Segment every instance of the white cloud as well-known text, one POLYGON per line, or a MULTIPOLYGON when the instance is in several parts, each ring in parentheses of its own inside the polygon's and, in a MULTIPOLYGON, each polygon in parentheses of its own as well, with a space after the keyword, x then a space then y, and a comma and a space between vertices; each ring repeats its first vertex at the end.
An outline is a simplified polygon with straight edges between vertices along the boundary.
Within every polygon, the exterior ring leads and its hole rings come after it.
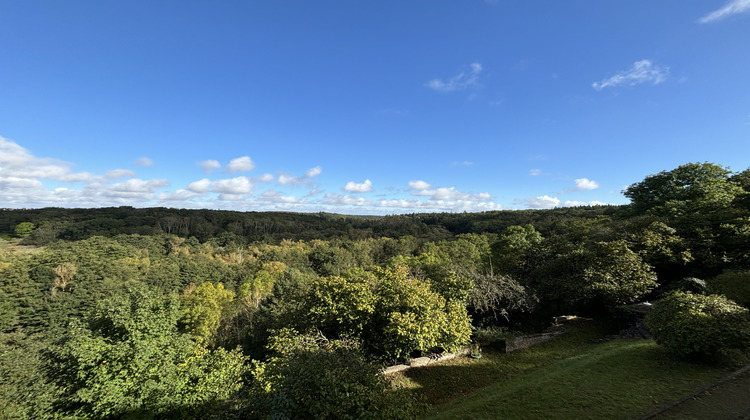
POLYGON ((283 172, 279 172, 278 183, 281 185, 295 186, 304 185, 310 186, 312 184, 311 180, 316 177, 322 173, 322 169, 319 165, 315 167, 307 170, 303 176, 296 176, 283 172))
POLYGON ((331 194, 326 194, 324 198, 323 203, 327 205, 342 206, 353 206, 362 207, 371 203, 364 198, 360 197, 355 197, 347 195, 331 194))
POLYGON ((432 79, 424 85, 439 92, 450 92, 467 88, 472 86, 476 86, 479 76, 483 69, 482 65, 477 62, 470 64, 470 69, 466 71, 463 71, 447 80, 437 79, 432 79))
POLYGON ((470 161, 453 161, 455 162, 451 162, 450 165, 451 167, 464 166, 472 166, 474 163, 470 161))
POLYGON ((97 182, 102 181, 103 177, 99 176, 86 172, 82 172, 78 173, 69 174, 64 176, 59 179, 60 181, 72 183, 79 182, 87 183, 92 182, 97 182))
POLYGON ((52 180, 61 180, 62 178, 71 174, 71 164, 54 159, 44 158, 38 158, 34 156, 26 149, 14 142, 0 136, 0 176, 10 176, 22 178, 38 178, 52 180))
POLYGON ((480 202, 465 200, 429 200, 407 199, 383 199, 373 204, 378 207, 396 209, 402 209, 428 211, 451 211, 455 212, 464 211, 483 211, 498 210, 503 209, 501 205, 490 201, 480 202))
POLYGON ((547 195, 531 198, 527 198, 523 200, 524 205, 529 208, 538 209, 550 209, 556 207, 560 204, 560 200, 555 197, 551 197, 547 195))
POLYGON ((305 172, 305 177, 309 178, 313 178, 321 174, 322 170, 322 169, 319 165, 315 167, 310 169, 305 172))
POLYGON ((575 186, 574 192, 575 191, 590 190, 598 189, 600 185, 596 182, 592 180, 590 180, 586 178, 582 178, 578 179, 575 179, 576 188, 575 186))
POLYGON ((531 169, 529 173, 530 176, 538 176, 542 175, 542 173, 541 169, 531 169))
POLYGON ((565 201, 563 205, 563 207, 570 207, 591 206, 599 206, 606 205, 608 204, 603 202, 596 200, 592 201, 587 201, 589 202, 581 201, 565 201))
POLYGON ((165 179, 142 180, 140 179, 129 179, 128 181, 112 185, 109 189, 112 191, 123 192, 151 193, 157 190, 165 187, 169 185, 169 181, 165 179))
POLYGON ((284 196, 281 192, 268 190, 258 196, 259 200, 272 203, 294 203, 298 201, 296 197, 292 196, 284 196))
POLYGON ((207 178, 203 178, 203 179, 190 183, 187 187, 188 190, 197 193, 207 193, 210 189, 211 185, 211 181, 207 178))
POLYGON ((222 167, 221 166, 220 163, 216 160, 205 160, 207 161, 198 162, 198 165, 203 169, 205 173, 211 173, 214 169, 218 169, 222 167))
POLYGON ((105 175, 106 178, 111 179, 130 177, 134 177, 136 176, 135 172, 131 170, 121 169, 114 169, 116 170, 111 170, 106 172, 105 175))
POLYGON ((411 194, 415 196, 419 196, 430 197, 430 200, 440 201, 441 200, 450 200, 473 201, 487 201, 491 199, 491 195, 487 193, 472 194, 459 191, 454 188, 456 187, 439 187, 441 188, 419 190, 411 194))
POLYGON ((658 66, 653 64, 650 60, 645 59, 636 62, 627 70, 599 82, 592 83, 592 87, 597 90, 601 90, 608 87, 615 87, 624 85, 633 86, 650 82, 654 84, 658 84, 666 80, 669 75, 669 68, 665 66, 658 66))
POLYGON ((227 195, 243 195, 251 192, 253 185, 249 178, 241 176, 236 178, 219 180, 211 183, 211 191, 221 193, 227 195))
POLYGON ((372 192, 373 190, 372 186, 372 182, 368 179, 361 183, 357 183, 350 181, 342 188, 346 191, 354 193, 363 193, 372 192))
POLYGON ((706 15, 699 20, 700 23, 708 23, 724 19, 730 16, 743 13, 750 11, 750 0, 730 0, 725 6, 706 15))
POLYGON ((146 157, 140 157, 140 158, 136 160, 136 161, 132 163, 137 166, 150 167, 154 166, 154 163, 150 158, 146 157))
POLYGON ((418 180, 416 181, 409 181, 408 186, 409 184, 409 190, 414 190, 419 191, 426 190, 430 188, 431 188, 431 184, 428 183, 424 181, 418 180))
POLYGON ((271 174, 263 174, 262 176, 252 179, 258 182, 268 183, 273 182, 273 180, 276 178, 271 174))
POLYGON ((240 172, 244 172, 253 170, 255 166, 249 156, 245 156, 233 159, 232 159, 227 166, 227 172, 233 173, 240 172))
POLYGON ((186 202, 194 198, 203 195, 191 190, 179 189, 172 193, 162 193, 157 196, 158 200, 168 202, 186 202))

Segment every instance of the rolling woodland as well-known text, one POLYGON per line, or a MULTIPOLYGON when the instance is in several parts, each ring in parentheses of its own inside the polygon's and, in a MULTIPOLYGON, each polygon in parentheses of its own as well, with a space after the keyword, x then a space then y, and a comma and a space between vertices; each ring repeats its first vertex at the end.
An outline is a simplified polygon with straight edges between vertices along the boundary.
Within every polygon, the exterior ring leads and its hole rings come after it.
POLYGON ((750 341, 750 170, 739 172, 711 163, 691 163, 647 177, 623 191, 630 205, 507 211, 367 216, 121 207, 88 209, 0 209, 0 402, 1 418, 414 418, 424 413, 425 405, 405 389, 394 388, 380 373, 381 368, 418 355, 456 351, 472 342, 477 331, 489 329, 532 332, 546 328, 553 316, 570 314, 613 319, 623 305, 649 301, 662 308, 649 324, 658 343, 674 350, 675 357, 707 361, 729 354, 748 352, 750 341), (715 347, 689 347, 677 326, 688 322, 675 314, 687 305, 699 306, 719 321, 708 326, 715 347))

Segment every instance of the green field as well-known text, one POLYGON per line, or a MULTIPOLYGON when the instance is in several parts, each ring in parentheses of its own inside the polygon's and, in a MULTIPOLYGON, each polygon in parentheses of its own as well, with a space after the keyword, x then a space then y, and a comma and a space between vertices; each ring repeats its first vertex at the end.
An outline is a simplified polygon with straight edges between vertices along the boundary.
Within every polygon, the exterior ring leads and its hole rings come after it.
POLYGON ((625 340, 599 341, 603 334, 592 321, 568 325, 569 333, 544 345, 507 355, 486 350, 482 359, 461 358, 438 366, 412 369, 394 378, 395 383, 409 387, 426 398, 432 408, 427 417, 432 419, 477 418, 503 418, 507 419, 538 418, 637 418, 657 408, 723 376, 729 371, 725 368, 675 361, 651 340, 625 340))

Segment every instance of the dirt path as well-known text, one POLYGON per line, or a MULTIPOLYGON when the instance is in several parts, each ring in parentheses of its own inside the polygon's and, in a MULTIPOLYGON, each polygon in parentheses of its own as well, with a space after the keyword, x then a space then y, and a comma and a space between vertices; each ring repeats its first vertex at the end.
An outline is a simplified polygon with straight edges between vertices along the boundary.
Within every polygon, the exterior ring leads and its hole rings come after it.
POLYGON ((725 378, 717 384, 702 390, 686 399, 676 402, 670 407, 659 412, 650 414, 642 419, 664 420, 671 419, 709 419, 713 420, 730 419, 750 419, 750 364, 725 378))

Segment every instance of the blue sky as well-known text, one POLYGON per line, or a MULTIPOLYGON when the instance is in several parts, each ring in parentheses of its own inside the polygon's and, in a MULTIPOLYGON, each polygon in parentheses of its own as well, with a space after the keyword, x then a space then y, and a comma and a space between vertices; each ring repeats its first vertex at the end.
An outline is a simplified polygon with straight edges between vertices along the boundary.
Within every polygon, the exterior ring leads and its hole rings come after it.
POLYGON ((739 172, 750 166, 750 0, 643 0, 287 1, 28 1, 0 0, 0 207, 98 207, 119 205, 369 214, 543 208, 589 204, 626 204, 622 189, 648 175, 690 162, 714 162, 739 172))

